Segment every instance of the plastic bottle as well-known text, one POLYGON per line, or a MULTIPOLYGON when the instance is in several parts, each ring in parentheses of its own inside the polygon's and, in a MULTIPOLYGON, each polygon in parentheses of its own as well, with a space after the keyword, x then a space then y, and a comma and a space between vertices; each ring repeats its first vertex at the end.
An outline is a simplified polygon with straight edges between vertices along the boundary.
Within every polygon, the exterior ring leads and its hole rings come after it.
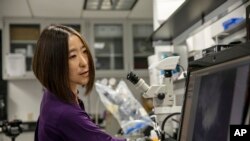
POLYGON ((156 134, 155 130, 151 130, 150 133, 150 139, 153 141, 159 141, 159 139, 157 133, 156 134))

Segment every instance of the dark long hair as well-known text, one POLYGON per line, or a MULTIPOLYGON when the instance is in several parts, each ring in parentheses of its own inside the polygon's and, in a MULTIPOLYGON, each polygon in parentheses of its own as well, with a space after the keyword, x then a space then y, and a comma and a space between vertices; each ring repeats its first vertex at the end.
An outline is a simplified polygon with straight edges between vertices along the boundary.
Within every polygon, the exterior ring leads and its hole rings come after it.
POLYGON ((33 67, 33 71, 35 75, 42 85, 59 98, 67 102, 72 102, 73 98, 69 93, 73 93, 70 88, 69 81, 69 75, 68 52, 68 39, 70 35, 76 35, 82 42, 86 47, 88 56, 89 64, 89 83, 85 86, 86 90, 85 95, 89 94, 93 87, 95 76, 95 70, 92 56, 88 46, 86 42, 83 38, 78 32, 71 28, 66 26, 60 25, 51 25, 43 30, 37 42, 37 47, 34 55, 32 67, 33 67))

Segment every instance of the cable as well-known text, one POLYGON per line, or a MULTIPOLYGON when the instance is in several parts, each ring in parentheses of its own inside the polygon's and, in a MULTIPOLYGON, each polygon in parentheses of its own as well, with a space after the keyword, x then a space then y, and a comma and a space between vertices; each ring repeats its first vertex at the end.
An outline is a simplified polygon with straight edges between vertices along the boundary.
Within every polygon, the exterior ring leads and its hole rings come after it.
POLYGON ((184 77, 185 79, 187 77, 187 73, 186 75, 185 70, 183 66, 179 64, 178 65, 182 70, 184 77))
MULTIPOLYGON (((172 117, 173 116, 179 115, 182 113, 173 113, 171 114, 170 114, 166 117, 165 118, 162 123, 161 128, 162 133, 163 131, 162 136, 162 137, 160 138, 165 139, 165 136, 164 127, 168 119, 172 117)), ((166 134, 170 136, 168 137, 172 137, 167 133, 166 134)))
POLYGON ((176 112, 176 113, 169 114, 163 121, 161 128, 163 132, 164 128, 164 127, 166 123, 169 118, 176 115, 180 115, 181 113, 176 112))
POLYGON ((178 64, 178 66, 183 70, 181 71, 185 71, 184 67, 182 65, 178 64))

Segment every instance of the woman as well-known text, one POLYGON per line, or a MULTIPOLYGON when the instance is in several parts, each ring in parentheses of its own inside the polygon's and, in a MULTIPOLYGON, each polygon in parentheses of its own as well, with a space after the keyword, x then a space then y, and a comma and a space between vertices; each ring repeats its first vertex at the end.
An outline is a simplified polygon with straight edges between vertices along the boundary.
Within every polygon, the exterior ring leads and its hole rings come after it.
POLYGON ((37 43, 37 48, 34 55, 33 62, 33 70, 36 77, 45 88, 43 98, 41 104, 40 114, 35 135, 36 140, 43 141, 125 141, 125 139, 119 139, 112 137, 104 132, 93 123, 88 115, 85 111, 83 103, 78 97, 78 93, 77 86, 83 86, 86 90, 85 94, 89 94, 93 86, 95 76, 94 63, 88 46, 83 38, 74 29, 60 25, 51 25, 42 32, 37 43))

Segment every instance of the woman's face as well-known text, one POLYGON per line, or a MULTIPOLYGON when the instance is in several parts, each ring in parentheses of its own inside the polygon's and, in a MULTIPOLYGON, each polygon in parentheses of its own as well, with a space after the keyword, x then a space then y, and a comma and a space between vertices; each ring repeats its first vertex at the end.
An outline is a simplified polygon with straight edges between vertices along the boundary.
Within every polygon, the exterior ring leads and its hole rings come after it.
POLYGON ((89 79, 89 71, 88 60, 88 56, 86 48, 78 36, 74 35, 70 35, 68 40, 69 46, 69 53, 68 57, 69 69, 69 78, 70 84, 72 91, 76 90, 77 85, 85 85, 88 83, 89 79))

